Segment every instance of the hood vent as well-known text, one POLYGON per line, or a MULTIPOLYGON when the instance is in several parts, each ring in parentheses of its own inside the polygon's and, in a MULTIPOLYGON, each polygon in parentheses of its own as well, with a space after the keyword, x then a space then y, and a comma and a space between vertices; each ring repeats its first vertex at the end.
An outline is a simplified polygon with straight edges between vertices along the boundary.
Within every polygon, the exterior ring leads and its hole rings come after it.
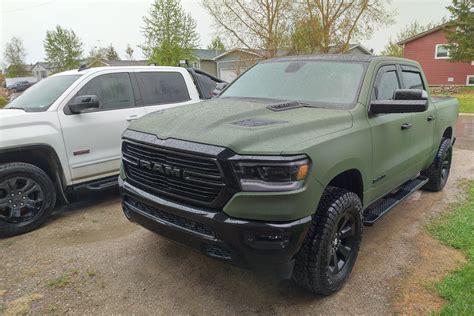
POLYGON ((304 107, 305 105, 299 102, 293 101, 289 102, 284 102, 271 105, 267 106, 267 108, 273 111, 282 111, 289 110, 291 109, 304 107))
POLYGON ((272 125, 279 124, 288 123, 288 121, 282 121, 265 119, 261 119, 251 118, 252 119, 247 119, 230 123, 234 125, 245 127, 258 127, 272 125))

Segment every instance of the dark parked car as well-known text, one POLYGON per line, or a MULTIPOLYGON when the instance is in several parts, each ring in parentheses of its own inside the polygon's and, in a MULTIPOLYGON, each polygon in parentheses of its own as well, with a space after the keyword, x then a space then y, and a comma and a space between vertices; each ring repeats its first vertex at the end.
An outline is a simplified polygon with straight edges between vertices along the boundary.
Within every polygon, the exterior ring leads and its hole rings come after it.
POLYGON ((27 81, 18 81, 6 87, 9 89, 13 91, 14 92, 20 92, 24 91, 34 84, 27 81))

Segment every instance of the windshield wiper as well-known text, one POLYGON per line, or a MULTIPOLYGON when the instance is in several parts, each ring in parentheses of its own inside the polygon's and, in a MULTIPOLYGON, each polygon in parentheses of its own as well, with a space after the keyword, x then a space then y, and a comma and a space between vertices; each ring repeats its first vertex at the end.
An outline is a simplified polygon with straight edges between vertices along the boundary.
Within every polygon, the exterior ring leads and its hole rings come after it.
POLYGON ((19 107, 7 107, 9 106, 5 107, 5 109, 17 109, 24 110, 26 112, 25 108, 19 107))

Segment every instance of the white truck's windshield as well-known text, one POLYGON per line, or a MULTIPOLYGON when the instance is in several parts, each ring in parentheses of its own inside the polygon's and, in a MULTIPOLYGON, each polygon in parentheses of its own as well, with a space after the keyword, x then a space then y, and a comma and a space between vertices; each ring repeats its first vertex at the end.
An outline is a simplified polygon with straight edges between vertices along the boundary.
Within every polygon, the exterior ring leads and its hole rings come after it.
POLYGON ((357 62, 340 62, 316 60, 285 61, 264 62, 255 66, 240 77, 223 92, 220 97, 225 98, 237 98, 297 101, 321 106, 336 107, 345 107, 353 104, 356 100, 361 82, 364 76, 366 64, 357 62))
POLYGON ((82 75, 61 75, 47 78, 34 85, 8 104, 5 108, 16 109, 22 109, 28 112, 37 112, 46 111, 57 98, 82 75))

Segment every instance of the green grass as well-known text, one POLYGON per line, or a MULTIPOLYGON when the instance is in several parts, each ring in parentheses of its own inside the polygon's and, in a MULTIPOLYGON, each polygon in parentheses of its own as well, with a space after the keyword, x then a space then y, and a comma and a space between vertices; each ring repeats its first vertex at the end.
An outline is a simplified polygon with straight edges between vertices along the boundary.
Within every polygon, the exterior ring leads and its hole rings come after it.
POLYGON ((0 109, 4 107, 8 102, 8 100, 4 97, 0 96, 0 109))
POLYGON ((49 287, 58 288, 62 288, 68 285, 69 283, 69 278, 67 274, 64 274, 59 277, 48 281, 48 285, 49 287))
POLYGON ((470 93, 465 93, 454 95, 454 97, 458 98, 460 106, 459 111, 461 113, 474 113, 474 92, 470 93))
POLYGON ((467 192, 468 196, 466 201, 458 206, 451 212, 449 212, 433 222, 429 227, 429 232, 443 243, 454 248, 461 250, 466 256, 468 263, 458 270, 454 271, 447 276, 439 283, 435 286, 438 292, 447 302, 439 314, 444 315, 474 315, 474 182, 470 182, 467 192))

